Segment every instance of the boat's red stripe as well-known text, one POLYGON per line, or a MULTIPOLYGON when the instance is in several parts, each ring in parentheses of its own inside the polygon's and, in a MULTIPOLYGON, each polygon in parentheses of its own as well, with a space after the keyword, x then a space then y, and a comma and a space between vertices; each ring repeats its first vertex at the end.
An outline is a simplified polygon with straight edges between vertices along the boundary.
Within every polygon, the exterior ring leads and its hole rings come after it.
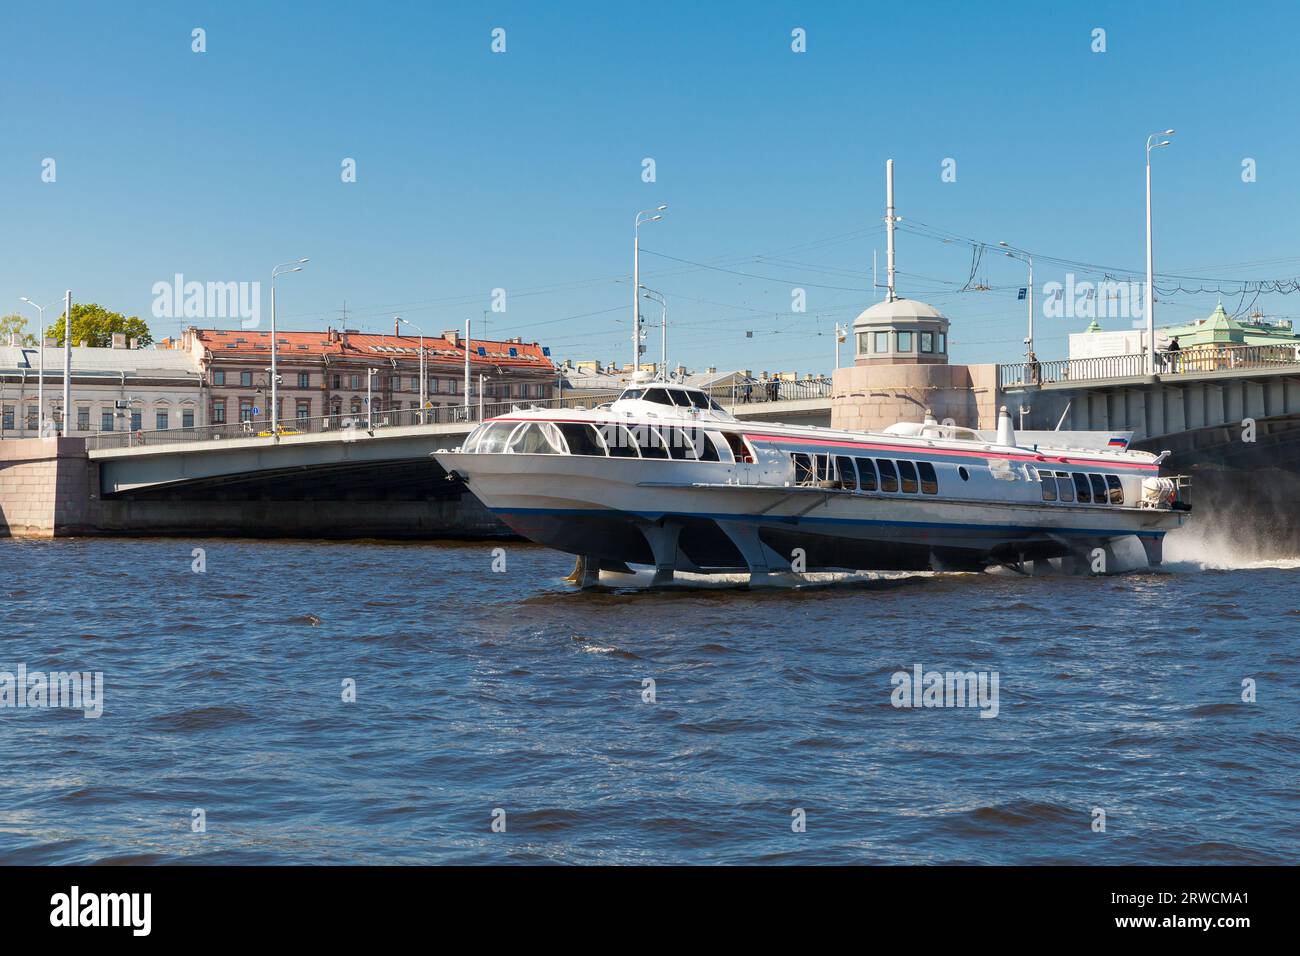
POLYGON ((1041 454, 1010 454, 960 450, 932 447, 918 448, 913 446, 802 437, 781 436, 745 433, 745 437, 752 440, 769 441, 838 447, 887 450, 926 455, 972 457, 984 459, 1000 459, 1069 464, 1089 464, 1104 465, 1116 469, 1139 469, 1158 470, 1158 465, 1144 464, 1083 457, 1046 456, 1041 454))

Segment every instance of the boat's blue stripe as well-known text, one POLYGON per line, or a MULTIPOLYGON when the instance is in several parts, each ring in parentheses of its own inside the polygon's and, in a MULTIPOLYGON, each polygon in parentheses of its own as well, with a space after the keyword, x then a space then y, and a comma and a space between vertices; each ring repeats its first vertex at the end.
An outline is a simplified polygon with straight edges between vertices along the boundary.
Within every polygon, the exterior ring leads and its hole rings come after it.
MULTIPOLYGON (((1031 532, 1099 537, 1115 537, 1130 534, 1145 537, 1162 538, 1166 531, 1069 528, 965 523, 926 522, 852 518, 819 518, 772 515, 759 516, 742 514, 668 512, 686 517, 733 521, 782 523, 849 524, 904 527, 921 529, 970 530, 992 532, 1031 532)), ((490 508, 494 514, 529 514, 565 516, 630 514, 650 520, 656 520, 664 514, 660 512, 622 512, 610 509, 490 508)))

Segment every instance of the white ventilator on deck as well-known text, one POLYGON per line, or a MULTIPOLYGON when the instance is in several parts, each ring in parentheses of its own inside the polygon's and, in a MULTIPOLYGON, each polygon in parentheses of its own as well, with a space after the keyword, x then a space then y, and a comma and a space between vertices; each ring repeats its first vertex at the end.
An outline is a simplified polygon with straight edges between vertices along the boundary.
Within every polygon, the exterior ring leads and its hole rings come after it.
POLYGON ((1016 442, 1016 438, 1009 413, 1006 406, 1002 406, 999 412, 997 436, 997 443, 1002 446, 1015 446, 1016 442))

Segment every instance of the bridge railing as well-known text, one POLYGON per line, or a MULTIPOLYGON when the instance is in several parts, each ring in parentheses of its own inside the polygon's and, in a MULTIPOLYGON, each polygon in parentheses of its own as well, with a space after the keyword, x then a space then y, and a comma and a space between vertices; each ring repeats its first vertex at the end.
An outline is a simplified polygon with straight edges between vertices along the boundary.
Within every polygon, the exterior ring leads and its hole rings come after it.
MULTIPOLYGON (((423 410, 412 408, 358 412, 307 418, 283 419, 276 429, 281 436, 312 434, 338 434, 350 429, 360 431, 427 424, 470 424, 509 413, 512 409, 532 407, 563 409, 590 409, 616 400, 621 391, 570 393, 556 398, 537 400, 522 399, 502 400, 488 396, 469 405, 445 405, 423 410)), ((88 447, 92 449, 116 449, 217 441, 225 439, 273 438, 271 420, 264 418, 186 428, 100 432, 87 437, 88 447)), ((760 403, 829 397, 831 382, 825 379, 806 379, 795 381, 756 380, 708 387, 703 390, 725 407, 745 406, 760 403)))
MULTIPOLYGON (((1300 366, 1300 347, 1293 345, 1270 344, 1242 346, 1194 346, 1174 352, 1164 351, 1156 354, 1156 374, 1165 375, 1300 366)), ((1121 355, 998 365, 999 387, 1004 389, 1054 383, 1142 376, 1145 372, 1145 354, 1138 353, 1121 355)))

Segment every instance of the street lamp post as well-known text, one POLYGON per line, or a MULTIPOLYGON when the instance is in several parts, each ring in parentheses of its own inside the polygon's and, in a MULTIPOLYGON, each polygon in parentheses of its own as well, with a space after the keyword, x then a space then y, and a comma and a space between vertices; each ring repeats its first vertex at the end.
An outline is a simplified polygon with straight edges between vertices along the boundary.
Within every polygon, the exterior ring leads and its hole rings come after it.
POLYGON ((283 274, 302 271, 301 264, 308 262, 308 258, 302 258, 293 262, 278 265, 272 270, 271 307, 271 387, 270 410, 271 432, 273 439, 278 440, 279 435, 278 420, 278 358, 276 312, 276 279, 283 274))
POLYGON ((66 290, 64 299, 65 303, 65 336, 64 359, 63 392, 63 407, 64 411, 62 433, 62 437, 69 437, 69 424, 71 404, 71 360, 72 338, 72 320, 71 316, 72 302, 72 295, 71 290, 66 290))
POLYGON ((378 374, 378 370, 374 368, 367 368, 367 432, 372 434, 374 429, 373 420, 373 383, 374 377, 378 374))
MULTIPOLYGON (((37 305, 29 297, 22 297, 21 301, 26 303, 38 311, 38 341, 39 359, 38 382, 38 427, 43 432, 43 426, 45 410, 44 393, 44 349, 45 333, 43 321, 43 312, 44 306, 37 305)), ((65 418, 67 413, 65 408, 65 418)))
POLYGON ((639 303, 641 287, 639 281, 639 228, 642 223, 660 221, 663 217, 658 214, 667 209, 667 204, 657 206, 655 210, 645 210, 637 212, 634 225, 634 264, 633 287, 633 327, 632 331, 633 359, 632 370, 634 374, 639 370, 641 345, 640 340, 640 312, 639 303), (644 219, 641 218, 652 212, 657 213, 644 219))
POLYGON ((1170 129, 1148 136, 1146 144, 1146 165, 1145 169, 1146 187, 1146 286, 1145 305, 1147 316, 1146 374, 1155 375, 1155 337, 1154 314, 1152 218, 1151 177, 1151 160, 1150 156, 1152 149, 1170 145, 1170 141, 1166 139, 1153 143, 1158 137, 1174 135, 1175 130, 1170 129))
POLYGON ((427 380, 425 350, 422 330, 416 325, 401 317, 397 317, 398 321, 415 329, 419 336, 419 372, 420 376, 419 397, 419 420, 422 425, 425 420, 425 411, 427 395, 427 380))
POLYGON ((471 319, 467 318, 465 324, 463 385, 464 391, 464 416, 466 422, 470 421, 471 381, 471 359, 470 355, 471 333, 471 319))
POLYGON ((835 340, 835 370, 841 368, 840 353, 840 345, 846 340, 848 333, 848 329, 836 321, 834 334, 835 340))
POLYGON ((1028 307, 1028 332, 1025 340, 1027 361, 1031 362, 1035 361, 1034 348, 1034 291, 1033 262, 1032 255, 1021 250, 1014 249, 1005 242, 999 242, 999 246, 1003 247, 1007 256, 1028 263, 1028 287, 1027 291, 1028 307))

